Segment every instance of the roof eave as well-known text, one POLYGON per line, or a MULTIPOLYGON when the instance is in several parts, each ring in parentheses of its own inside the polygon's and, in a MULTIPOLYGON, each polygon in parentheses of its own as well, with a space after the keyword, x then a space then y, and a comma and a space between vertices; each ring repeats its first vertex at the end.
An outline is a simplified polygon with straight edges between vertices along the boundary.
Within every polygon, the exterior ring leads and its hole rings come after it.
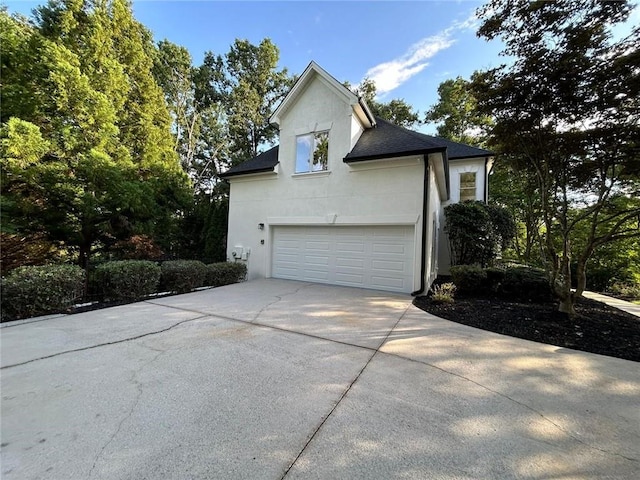
POLYGON ((426 155, 434 153, 445 152, 446 148, 435 147, 437 148, 424 149, 400 152, 395 152, 373 155, 367 155, 351 157, 347 156, 343 158, 343 162, 348 164, 351 163, 355 163, 365 161, 388 159, 404 157, 426 155))
POLYGON ((467 155, 463 156, 449 157, 449 160, 462 160, 474 158, 482 159, 490 157, 494 157, 496 155, 492 152, 488 151, 486 152, 481 154, 467 155))
POLYGON ((237 172, 227 173, 223 173, 218 176, 223 179, 227 179, 240 176, 259 174, 270 173, 277 173, 276 170, 277 164, 276 166, 267 168, 249 170, 237 172))

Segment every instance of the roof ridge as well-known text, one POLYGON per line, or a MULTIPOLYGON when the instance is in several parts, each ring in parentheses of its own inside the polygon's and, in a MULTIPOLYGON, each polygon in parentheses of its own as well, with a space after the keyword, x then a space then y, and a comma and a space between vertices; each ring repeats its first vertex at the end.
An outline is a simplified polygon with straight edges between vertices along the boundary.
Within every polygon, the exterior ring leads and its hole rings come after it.
MULTIPOLYGON (((391 122, 380 117, 376 116, 375 119, 381 121, 395 128, 399 129, 405 133, 410 135, 417 139, 430 141, 434 143, 433 140, 445 140, 439 137, 435 137, 417 132, 413 130, 397 125, 391 122)), ((445 146, 447 145, 442 145, 445 146)))

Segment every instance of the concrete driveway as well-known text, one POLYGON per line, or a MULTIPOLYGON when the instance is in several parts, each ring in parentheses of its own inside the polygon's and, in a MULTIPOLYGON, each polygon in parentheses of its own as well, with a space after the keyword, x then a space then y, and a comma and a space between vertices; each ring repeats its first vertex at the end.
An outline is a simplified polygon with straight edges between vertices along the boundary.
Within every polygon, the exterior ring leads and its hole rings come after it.
POLYGON ((510 338, 438 319, 413 307, 409 296, 288 281, 262 280, 92 312, 5 326, 1 329, 2 445, 2 479, 329 479, 612 478, 627 479, 640 477, 640 370, 637 363, 510 338))

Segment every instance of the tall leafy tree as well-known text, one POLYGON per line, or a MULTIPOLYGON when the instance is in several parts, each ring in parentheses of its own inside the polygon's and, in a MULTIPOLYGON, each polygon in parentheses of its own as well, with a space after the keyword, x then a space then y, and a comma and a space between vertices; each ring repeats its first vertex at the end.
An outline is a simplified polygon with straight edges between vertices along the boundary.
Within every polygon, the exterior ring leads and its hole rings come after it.
MULTIPOLYGON (((498 155, 493 166, 489 180, 490 202, 509 208, 517 222, 519 231, 513 244, 518 258, 534 264, 537 255, 535 247, 539 239, 540 221, 540 212, 535 180, 525 172, 512 167, 509 157, 498 155)), ((425 115, 425 122, 434 122, 439 123, 437 130, 439 136, 458 142, 487 147, 488 133, 493 121, 490 116, 479 111, 471 82, 460 77, 442 82, 438 88, 439 100, 425 115)))
POLYGON ((136 227, 152 230, 182 206, 189 196, 189 185, 174 153, 167 110, 160 89, 151 75, 153 46, 149 32, 133 18, 130 3, 124 0, 66 0, 50 3, 37 10, 34 24, 1 11, 3 55, 2 162, 3 193, 10 201, 2 216, 15 222, 18 230, 46 233, 49 238, 77 250, 80 265, 87 267, 92 250, 99 244, 130 235, 136 227))
POLYGON ((278 69, 279 49, 268 38, 255 45, 246 40, 237 39, 225 55, 216 55, 212 52, 207 52, 202 66, 198 68, 196 94, 205 104, 223 104, 228 132, 229 144, 229 157, 232 165, 257 155, 262 145, 273 142, 277 134, 277 128, 268 122, 270 115, 293 83, 293 79, 285 69, 278 69))
MULTIPOLYGON (((354 91, 364 99, 374 115, 389 121, 394 124, 406 128, 411 128, 421 123, 418 112, 403 99, 393 99, 388 102, 381 102, 376 97, 377 93, 377 89, 374 81, 366 77, 354 91)), ((347 81, 346 86, 351 88, 347 81)))
POLYGON ((225 108, 219 93, 209 90, 215 87, 206 84, 207 72, 211 67, 205 63, 199 67, 193 67, 191 55, 185 48, 164 40, 158 43, 158 50, 154 63, 154 76, 163 90, 172 118, 172 128, 175 140, 174 149, 179 156, 184 170, 189 174, 197 193, 209 194, 220 188, 218 176, 227 166, 229 144, 225 108))
POLYGON ((438 136, 462 143, 475 145, 482 144, 486 138, 486 131, 491 123, 491 119, 488 115, 480 113, 477 108, 477 101, 471 89, 470 82, 459 76, 454 79, 449 79, 441 83, 438 88, 439 101, 426 112, 424 122, 438 123, 437 130, 438 136))
POLYGON ((513 64, 477 74, 474 80, 474 90, 482 113, 493 116, 495 123, 492 132, 498 149, 524 172, 536 179, 544 226, 542 230, 544 251, 551 282, 560 301, 559 310, 574 316, 574 303, 585 289, 587 262, 595 250, 613 241, 638 235, 640 215, 640 160, 638 156, 640 133, 640 31, 637 25, 629 37, 617 40, 612 39, 612 28, 627 19, 632 8, 627 1, 607 2, 569 0, 562 2, 493 0, 479 14, 484 19, 478 34, 486 39, 501 38, 505 45, 504 53, 514 59, 513 64), (580 232, 588 232, 582 242, 575 241, 580 232))

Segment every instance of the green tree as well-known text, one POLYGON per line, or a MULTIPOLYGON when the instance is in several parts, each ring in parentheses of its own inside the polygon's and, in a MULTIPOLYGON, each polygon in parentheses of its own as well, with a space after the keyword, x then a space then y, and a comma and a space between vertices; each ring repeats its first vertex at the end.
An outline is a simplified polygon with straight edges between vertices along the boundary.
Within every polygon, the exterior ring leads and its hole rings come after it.
POLYGON ((129 2, 122 0, 85 1, 67 0, 44 5, 36 11, 34 24, 0 11, 1 22, 3 97, 2 120, 2 172, 3 192, 10 206, 2 212, 20 231, 45 232, 50 240, 56 240, 77 251, 79 264, 86 268, 94 247, 131 234, 138 226, 152 231, 164 219, 172 217, 189 197, 189 184, 174 154, 167 109, 160 89, 151 76, 153 46, 149 32, 133 18, 129 2))
MULTIPOLYGON (((402 99, 393 99, 388 102, 381 102, 376 99, 377 89, 374 81, 366 77, 354 91, 357 94, 364 99, 374 115, 389 121, 394 124, 406 128, 411 128, 421 123, 419 117, 419 113, 402 99)), ((351 88, 349 83, 345 82, 346 87, 351 88)))
POLYGON ((232 165, 257 155, 261 146, 273 142, 277 134, 277 128, 269 123, 269 118, 274 109, 290 88, 293 82, 286 69, 278 69, 279 49, 267 37, 255 46, 247 40, 237 39, 224 56, 206 52, 204 61, 197 74, 197 95, 203 102, 211 104, 221 103, 224 107, 229 140, 229 156, 232 165))
POLYGON ((491 124, 491 118, 487 115, 480 113, 477 108, 477 102, 471 90, 470 82, 460 77, 442 82, 438 88, 439 101, 426 112, 424 122, 430 122, 439 123, 437 130, 438 136, 462 143, 474 145, 483 145, 486 138, 486 130, 491 124))
POLYGON ((490 202, 506 207, 512 212, 518 229, 513 245, 516 257, 528 264, 541 265, 540 249, 540 233, 543 226, 542 215, 540 207, 540 197, 538 193, 535 177, 514 165, 514 155, 509 155, 502 153, 497 158, 492 168, 489 178, 489 190, 490 202))
POLYGON ((479 14, 484 19, 478 34, 486 39, 501 38, 505 45, 504 53, 514 59, 513 64, 478 74, 474 80, 474 90, 481 112, 492 117, 495 122, 492 132, 498 151, 517 155, 514 164, 536 180, 544 225, 542 229, 544 252, 551 283, 560 301, 558 310, 575 316, 574 302, 585 289, 587 263, 597 249, 615 240, 638 236, 640 214, 640 161, 637 153, 640 136, 640 29, 636 26, 631 35, 615 42, 612 38, 612 28, 628 18, 631 8, 628 2, 604 2, 572 0, 561 2, 493 0, 479 14), (588 232, 582 244, 576 241, 580 231, 588 232), (575 266, 575 283, 572 271, 572 262, 575 266))
POLYGON ((206 63, 199 67, 193 67, 191 55, 185 48, 164 40, 158 43, 158 51, 155 57, 153 73, 158 83, 162 88, 172 117, 172 128, 175 140, 174 149, 179 156, 183 167, 191 179, 197 193, 211 193, 220 189, 218 174, 227 168, 227 159, 229 147, 228 131, 226 123, 226 115, 220 95, 210 92, 206 95, 202 93, 211 87, 206 84, 206 71, 209 67, 206 63), (212 98, 220 98, 213 102, 212 98))
MULTIPOLYGON (((495 160, 489 178, 490 203, 508 208, 518 226, 518 232, 513 243, 517 257, 529 263, 535 263, 537 242, 539 238, 540 221, 538 196, 532 177, 511 166, 511 156, 499 155, 495 160)), ((439 123, 437 130, 439 136, 458 142, 487 147, 487 132, 492 123, 490 116, 479 112, 471 82, 459 77, 442 82, 438 88, 439 100, 425 115, 425 123, 434 122, 439 123)))

